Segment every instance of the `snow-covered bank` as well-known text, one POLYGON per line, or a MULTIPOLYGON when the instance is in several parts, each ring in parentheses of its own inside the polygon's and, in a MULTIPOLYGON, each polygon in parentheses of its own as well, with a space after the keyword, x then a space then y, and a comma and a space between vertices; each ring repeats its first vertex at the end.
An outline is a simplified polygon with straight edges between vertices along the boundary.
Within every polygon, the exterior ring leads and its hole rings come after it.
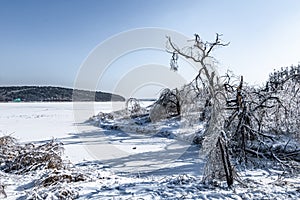
POLYGON ((243 184, 239 183, 234 184, 232 188, 217 186, 218 187, 204 185, 201 181, 201 177, 187 174, 158 176, 150 175, 145 177, 118 175, 114 174, 111 170, 100 163, 94 162, 80 163, 67 171, 57 171, 55 172, 47 170, 33 172, 23 175, 9 175, 1 172, 1 176, 2 184, 6 185, 6 193, 9 199, 65 199, 64 195, 68 195, 72 199, 76 198, 81 199, 127 199, 134 200, 143 199, 147 200, 156 199, 220 199, 248 200, 253 199, 287 199, 299 199, 300 185, 298 179, 281 179, 278 173, 264 170, 254 171, 247 171, 242 174, 243 184), (54 182, 50 185, 44 186, 38 184, 45 183, 46 177, 55 175, 62 174, 72 176, 83 176, 83 181, 65 182, 54 182))

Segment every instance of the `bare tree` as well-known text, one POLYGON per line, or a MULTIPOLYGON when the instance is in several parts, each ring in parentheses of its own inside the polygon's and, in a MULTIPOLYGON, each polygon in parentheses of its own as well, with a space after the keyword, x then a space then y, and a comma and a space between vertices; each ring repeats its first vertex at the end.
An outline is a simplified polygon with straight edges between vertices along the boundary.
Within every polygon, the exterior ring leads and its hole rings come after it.
POLYGON ((135 98, 130 98, 126 101, 125 106, 126 110, 131 114, 129 115, 134 115, 138 114, 141 110, 141 108, 139 100, 135 98))
POLYGON ((233 182, 232 168, 230 163, 226 145, 224 127, 224 114, 226 98, 224 91, 224 85, 214 69, 215 59, 211 55, 212 51, 219 47, 229 46, 229 43, 223 43, 220 38, 222 34, 216 34, 215 41, 211 42, 204 42, 197 33, 192 45, 184 47, 179 47, 172 41, 170 37, 167 37, 167 49, 172 55, 177 54, 182 56, 195 62, 195 64, 199 66, 199 71, 195 78, 196 87, 199 91, 199 81, 202 83, 203 87, 202 89, 207 90, 207 102, 206 106, 209 106, 210 112, 210 117, 203 144, 203 149, 209 156, 209 161, 206 168, 209 169, 204 176, 205 176, 204 180, 218 178, 215 174, 222 172, 220 173, 225 175, 228 186, 232 186, 233 182), (212 164, 213 162, 210 158, 216 159, 220 158, 220 162, 222 163, 222 168, 212 164), (216 152, 220 152, 221 156, 217 157, 215 156, 216 152))

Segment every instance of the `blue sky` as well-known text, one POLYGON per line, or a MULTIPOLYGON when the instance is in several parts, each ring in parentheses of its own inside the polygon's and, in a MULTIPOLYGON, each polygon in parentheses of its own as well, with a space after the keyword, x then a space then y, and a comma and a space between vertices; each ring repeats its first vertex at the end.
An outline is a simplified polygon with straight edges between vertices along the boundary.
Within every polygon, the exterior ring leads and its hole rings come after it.
POLYGON ((213 40, 216 32, 223 33, 223 40, 230 42, 230 46, 217 50, 214 54, 219 62, 219 69, 221 73, 227 69, 231 69, 238 75, 244 75, 247 82, 258 83, 267 78, 269 72, 276 68, 293 64, 297 65, 300 60, 300 0, 251 0, 246 1, 236 0, 221 1, 213 0, 191 0, 187 1, 169 0, 73 0, 54 0, 50 1, 26 0, 0 0, 0 85, 55 85, 72 87, 81 64, 93 49, 100 43, 112 36, 121 32, 136 28, 151 27, 157 27, 171 29, 192 37, 195 32, 206 40, 213 40))

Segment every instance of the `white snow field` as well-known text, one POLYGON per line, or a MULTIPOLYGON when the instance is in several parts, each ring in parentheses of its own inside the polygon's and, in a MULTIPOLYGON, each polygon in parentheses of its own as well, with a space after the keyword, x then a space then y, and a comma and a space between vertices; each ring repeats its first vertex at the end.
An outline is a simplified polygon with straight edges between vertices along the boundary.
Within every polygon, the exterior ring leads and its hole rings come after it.
MULTIPOLYGON (((73 103, 0 103, 0 136, 9 135, 17 138, 19 142, 24 144, 29 142, 37 144, 44 143, 51 140, 56 139, 64 144, 64 158, 70 169, 61 171, 41 170, 31 171, 21 175, 0 171, 0 185, 5 185, 6 199, 61 199, 69 194, 70 198, 87 199, 300 199, 300 180, 293 178, 281 178, 282 171, 266 170, 248 170, 240 172, 241 182, 236 181, 232 188, 227 188, 226 184, 216 187, 204 185, 201 181, 204 164, 204 160, 199 152, 199 147, 195 145, 169 137, 161 137, 150 134, 140 134, 114 130, 110 131, 102 129, 91 124, 85 123, 86 118, 74 120, 74 112, 73 103), (80 174, 84 177, 84 181, 62 182, 55 185, 44 186, 39 185, 45 176, 51 173, 80 174)), ((94 113, 112 111, 111 103, 94 103, 94 113)), ((5 197, 0 191, 0 199, 5 197)), ((118 107, 122 107, 124 103, 120 102, 118 107)))

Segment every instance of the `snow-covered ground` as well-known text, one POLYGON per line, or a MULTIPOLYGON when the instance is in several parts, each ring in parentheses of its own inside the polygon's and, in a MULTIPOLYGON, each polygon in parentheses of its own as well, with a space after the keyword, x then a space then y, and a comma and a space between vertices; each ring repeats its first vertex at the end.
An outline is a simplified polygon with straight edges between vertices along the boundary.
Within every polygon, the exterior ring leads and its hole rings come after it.
MULTIPOLYGON (((204 161, 199 151, 199 147, 183 141, 165 137, 159 137, 154 134, 139 134, 116 130, 108 131, 84 122, 86 118, 74 120, 74 115, 80 108, 75 106, 71 103, 1 103, 0 108, 0 136, 11 134, 22 143, 43 143, 55 138, 64 143, 65 153, 65 159, 70 161, 70 169, 66 172, 62 171, 58 173, 80 173, 85 175, 85 181, 70 183, 61 183, 57 186, 41 187, 35 187, 46 173, 53 173, 48 170, 44 170, 27 173, 23 175, 12 175, 1 171, 0 175, 1 179, 0 184, 6 185, 5 191, 9 199, 43 198, 54 199, 58 188, 63 188, 67 191, 72 192, 81 199, 295 199, 300 198, 300 184, 298 179, 280 179, 282 171, 258 170, 240 172, 241 183, 236 182, 233 188, 204 186, 201 182, 204 161)), ((110 103, 93 103, 93 113, 112 111, 112 107, 110 103)), ((124 103, 119 103, 119 107, 122 107, 124 103)), ((4 197, 0 193, 0 198, 4 197)))

